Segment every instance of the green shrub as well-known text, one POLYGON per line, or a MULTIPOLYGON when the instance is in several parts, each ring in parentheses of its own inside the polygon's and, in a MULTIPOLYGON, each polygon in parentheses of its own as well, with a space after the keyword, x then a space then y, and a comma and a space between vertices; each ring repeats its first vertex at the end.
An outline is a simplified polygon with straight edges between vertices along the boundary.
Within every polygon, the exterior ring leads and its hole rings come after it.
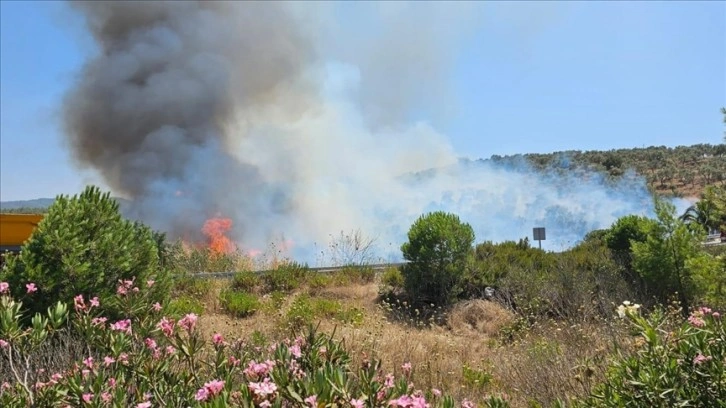
POLYGON ((271 271, 264 273, 261 278, 266 292, 281 291, 289 292, 298 288, 305 279, 309 271, 308 266, 293 262, 293 263, 284 264, 271 271))
POLYGON ((222 307, 226 312, 235 317, 245 317, 254 314, 260 307, 260 303, 259 299, 256 295, 248 293, 238 292, 231 290, 225 290, 220 293, 220 299, 222 307))
POLYGON ((474 233, 472 227, 468 224, 461 222, 458 216, 440 211, 423 215, 414 222, 408 233, 408 241, 403 244, 401 248, 404 258, 409 262, 402 267, 406 292, 416 303, 434 303, 440 305, 444 305, 454 301, 461 290, 461 283, 467 264, 467 260, 474 241, 474 233))
POLYGON ((532 276, 540 272, 549 270, 553 264, 554 257, 541 249, 531 247, 527 238, 517 241, 506 241, 499 243, 488 241, 477 244, 469 260, 465 274, 462 279, 463 296, 470 298, 483 297, 486 286, 498 286, 512 275, 520 274, 526 276, 532 276))
POLYGON ((462 374, 465 386, 475 389, 482 390, 486 388, 491 383, 493 379, 493 375, 483 368, 473 368, 466 364, 464 364, 462 368, 462 374))
POLYGON ((231 287, 237 291, 246 292, 252 292, 261 284, 261 280, 259 276, 255 273, 251 271, 244 271, 235 274, 232 280, 231 287))
POLYGON ((580 402, 581 406, 596 407, 622 407, 626 406, 669 407, 683 406, 698 407, 717 407, 726 405, 726 333, 721 315, 706 308, 701 308, 693 313, 673 331, 664 329, 671 321, 678 318, 677 313, 670 314, 657 310, 647 318, 640 315, 633 304, 620 306, 619 311, 632 325, 640 340, 641 346, 631 355, 618 358, 608 372, 604 383, 596 387, 589 399, 580 402))
POLYGON ((179 241, 170 247, 170 264, 177 273, 227 272, 250 269, 252 262, 245 254, 238 250, 228 253, 218 253, 213 251, 207 247, 190 247, 179 241))
POLYGON ((382 275, 381 280, 381 284, 389 287, 393 289, 402 289, 404 285, 404 278, 402 273, 400 269, 395 267, 386 268, 382 275))
POLYGON ((335 319, 343 323, 347 323, 360 324, 364 318, 362 311, 356 308, 345 308, 339 301, 322 298, 315 298, 305 295, 301 295, 295 299, 286 314, 286 323, 294 329, 299 329, 308 325, 312 324, 317 320, 324 318, 335 319))
POLYGON ((173 286, 173 291, 178 294, 183 294, 199 298, 207 296, 212 289, 212 280, 208 279, 204 279, 187 276, 183 276, 175 280, 173 286))
POLYGON ((374 281, 376 276, 375 272, 371 267, 362 265, 363 266, 348 266, 341 270, 339 273, 343 274, 349 277, 350 281, 359 283, 363 284, 370 283, 374 281))
POLYGON ((34 282, 38 289, 28 307, 33 311, 44 311, 51 305, 59 301, 71 303, 76 295, 98 296, 101 302, 101 308, 114 317, 118 315, 122 306, 113 300, 121 281, 127 281, 128 290, 152 303, 158 301, 163 303, 168 295, 169 282, 162 266, 163 236, 155 233, 146 226, 123 219, 119 212, 119 204, 106 193, 102 193, 97 187, 89 186, 79 195, 70 198, 62 195, 57 198, 17 256, 9 257, 0 274, 0 279, 9 282, 15 296, 24 296, 25 283, 34 282))
POLYGON ((328 287, 335 283, 334 278, 336 277, 329 274, 315 273, 311 273, 307 280, 308 287, 314 291, 328 287))
POLYGON ((204 304, 197 297, 186 295, 181 296, 171 299, 168 303, 167 310, 169 314, 175 317, 179 317, 191 313, 199 315, 203 314, 205 310, 204 304))

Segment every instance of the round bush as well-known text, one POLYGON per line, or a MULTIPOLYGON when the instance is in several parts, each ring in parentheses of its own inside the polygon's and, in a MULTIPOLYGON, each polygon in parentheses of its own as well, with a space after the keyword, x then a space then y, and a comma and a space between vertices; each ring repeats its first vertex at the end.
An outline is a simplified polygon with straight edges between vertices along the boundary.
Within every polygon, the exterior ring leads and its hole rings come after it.
POLYGON ((435 303, 439 305, 444 305, 454 300, 460 290, 460 284, 466 268, 467 258, 471 251, 475 236, 472 228, 469 224, 461 222, 457 215, 443 212, 434 212, 419 217, 411 227, 408 233, 408 242, 404 243, 401 248, 404 258, 409 262, 402 267, 406 292, 415 302, 435 303))

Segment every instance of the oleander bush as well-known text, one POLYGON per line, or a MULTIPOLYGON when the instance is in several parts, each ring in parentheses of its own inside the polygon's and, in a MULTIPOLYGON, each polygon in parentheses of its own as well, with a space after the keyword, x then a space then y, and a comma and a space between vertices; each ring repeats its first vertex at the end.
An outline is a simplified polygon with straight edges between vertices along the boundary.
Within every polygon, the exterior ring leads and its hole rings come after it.
POLYGON ((635 353, 617 359, 610 368, 603 383, 595 388, 591 396, 577 405, 592 407, 621 407, 625 406, 660 407, 726 407, 726 333, 721 315, 707 307, 701 307, 691 312, 685 322, 678 312, 671 313, 658 309, 646 317, 640 314, 638 306, 627 303, 620 306, 618 311, 623 318, 628 319, 637 336, 638 347, 635 353))
MULTIPOLYGON (((4 407, 51 406, 219 407, 238 406, 252 407, 319 406, 381 407, 388 406, 413 407, 455 407, 455 400, 435 389, 425 390, 415 387, 414 366, 404 364, 399 375, 384 371, 380 360, 371 358, 354 365, 342 342, 309 327, 288 339, 262 347, 260 342, 229 341, 218 333, 204 340, 197 326, 197 315, 192 312, 176 320, 166 315, 162 306, 132 292, 116 292, 116 301, 135 309, 145 309, 147 314, 113 320, 105 316, 98 297, 75 296, 71 306, 59 301, 44 314, 36 312, 31 319, 33 325, 24 329, 20 323, 26 311, 24 304, 11 296, 8 283, 0 282, 0 362, 5 381, 0 386, 0 405, 4 407), (78 334, 87 346, 82 356, 66 366, 46 371, 26 363, 36 358, 43 345, 57 341, 65 333, 78 334)), ((507 406, 501 398, 491 397, 483 401, 484 406, 507 406)), ((474 407, 471 401, 461 401, 462 407, 474 407)), ((471 372, 472 381, 478 381, 479 373, 471 372)), ((327 313, 337 308, 323 307, 327 313)))

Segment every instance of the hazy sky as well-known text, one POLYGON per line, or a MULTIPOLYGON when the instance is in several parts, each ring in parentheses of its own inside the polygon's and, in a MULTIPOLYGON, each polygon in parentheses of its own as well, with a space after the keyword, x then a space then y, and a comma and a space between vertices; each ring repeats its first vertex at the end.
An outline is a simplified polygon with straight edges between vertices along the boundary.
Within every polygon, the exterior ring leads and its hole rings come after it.
MULTIPOLYGON (((442 74, 450 84, 446 107, 434 103, 422 104, 411 119, 428 121, 435 129, 446 136, 458 155, 472 158, 487 157, 491 155, 568 150, 595 150, 663 145, 671 146, 721 142, 724 135, 720 107, 726 106, 726 2, 620 2, 494 3, 475 16, 478 20, 471 31, 456 36, 457 46, 447 53, 453 59, 442 74)), ((78 17, 68 12, 63 2, 0 2, 0 199, 5 201, 78 193, 87 182, 99 183, 91 173, 78 170, 72 164, 62 138, 59 110, 62 96, 94 47, 78 17)), ((355 26, 358 11, 342 8, 335 15, 339 26, 355 26)), ((377 26, 359 26, 353 32, 363 35, 376 32, 377 26)))

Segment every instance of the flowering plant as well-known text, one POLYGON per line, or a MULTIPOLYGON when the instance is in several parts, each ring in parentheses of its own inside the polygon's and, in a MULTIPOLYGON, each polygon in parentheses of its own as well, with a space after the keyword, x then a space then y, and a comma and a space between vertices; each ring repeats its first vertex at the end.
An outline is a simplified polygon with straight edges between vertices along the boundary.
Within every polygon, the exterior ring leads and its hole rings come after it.
POLYGON ((629 322, 637 333, 639 346, 631 356, 620 356, 611 368, 604 383, 599 386, 583 406, 593 407, 654 406, 685 406, 708 407, 726 405, 726 334, 720 313, 706 307, 701 307, 691 312, 685 321, 676 313, 670 314, 660 310, 653 311, 647 318, 639 314, 637 305, 626 303, 617 308, 618 314, 629 322))
MULTIPOLYGON (((205 340, 197 327, 197 316, 190 312, 177 320, 166 315, 161 304, 152 304, 135 290, 136 284, 132 281, 119 281, 114 302, 129 313, 129 318, 110 318, 102 315, 99 298, 76 295, 71 308, 59 302, 43 316, 39 312, 34 316, 30 327, 22 329, 23 305, 11 297, 5 283, 0 284, 0 368, 10 366, 9 378, 0 376, 0 407, 48 406, 151 407, 157 406, 180 407, 285 407, 289 406, 312 407, 332 406, 349 407, 439 407, 454 408, 455 401, 438 390, 422 390, 415 387, 413 380, 414 367, 404 363, 400 377, 384 372, 380 361, 371 358, 355 365, 342 343, 312 327, 302 334, 264 347, 248 344, 240 340, 229 342, 219 332, 205 340), (36 370, 31 362, 38 347, 44 343, 53 343, 63 331, 78 336, 84 354, 64 368, 48 370, 36 370)), ((507 406, 501 399, 491 398, 482 402, 485 406, 507 406)), ((473 407, 474 403, 464 400, 460 406, 473 407)))

